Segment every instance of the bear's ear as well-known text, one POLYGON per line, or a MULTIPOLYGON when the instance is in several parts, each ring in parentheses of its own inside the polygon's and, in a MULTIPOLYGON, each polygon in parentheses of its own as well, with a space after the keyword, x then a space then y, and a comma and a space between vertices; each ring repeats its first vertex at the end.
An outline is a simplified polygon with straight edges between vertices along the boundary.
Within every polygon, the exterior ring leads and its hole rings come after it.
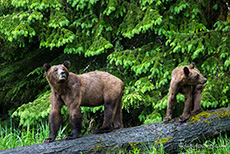
POLYGON ((188 67, 184 67, 184 73, 187 77, 189 75, 189 71, 188 67))
POLYGON ((43 65, 43 67, 46 73, 51 67, 50 64, 46 63, 43 65))
POLYGON ((190 66, 191 69, 194 69, 195 65, 195 63, 193 61, 190 66))
POLYGON ((63 64, 69 71, 70 66, 70 62, 67 60, 66 61, 65 60, 63 64))

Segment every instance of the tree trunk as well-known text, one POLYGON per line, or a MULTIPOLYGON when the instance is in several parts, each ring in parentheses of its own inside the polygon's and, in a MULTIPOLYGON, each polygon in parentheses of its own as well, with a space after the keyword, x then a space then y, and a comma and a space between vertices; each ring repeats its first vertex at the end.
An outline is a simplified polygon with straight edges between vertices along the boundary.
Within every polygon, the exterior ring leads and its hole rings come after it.
POLYGON ((1 154, 6 153, 31 153, 36 154, 47 153, 88 153, 116 153, 119 149, 128 148, 139 148, 150 147, 153 145, 156 147, 163 144, 165 152, 179 152, 179 145, 188 145, 195 141, 200 141, 214 136, 220 134, 220 132, 230 132, 230 108, 219 109, 205 112, 203 112, 195 116, 190 117, 189 121, 182 123, 178 123, 176 118, 168 123, 159 122, 145 125, 117 130, 109 133, 101 134, 92 134, 86 135, 74 140, 60 140, 50 143, 45 143, 29 146, 5 150, 0 151, 1 154))

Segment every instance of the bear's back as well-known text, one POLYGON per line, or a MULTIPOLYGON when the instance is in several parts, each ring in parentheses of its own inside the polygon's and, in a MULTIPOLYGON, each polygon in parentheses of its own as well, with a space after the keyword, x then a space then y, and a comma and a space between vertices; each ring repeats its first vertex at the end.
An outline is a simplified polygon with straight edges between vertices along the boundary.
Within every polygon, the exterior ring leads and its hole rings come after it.
POLYGON ((92 72, 86 73, 79 75, 77 75, 78 80, 79 79, 81 87, 81 91, 82 91, 84 96, 83 99, 82 105, 85 106, 96 106, 100 104, 102 105, 104 101, 105 100, 109 99, 112 100, 118 97, 123 93, 124 85, 124 83, 118 78, 106 72, 98 71, 94 71, 92 72))

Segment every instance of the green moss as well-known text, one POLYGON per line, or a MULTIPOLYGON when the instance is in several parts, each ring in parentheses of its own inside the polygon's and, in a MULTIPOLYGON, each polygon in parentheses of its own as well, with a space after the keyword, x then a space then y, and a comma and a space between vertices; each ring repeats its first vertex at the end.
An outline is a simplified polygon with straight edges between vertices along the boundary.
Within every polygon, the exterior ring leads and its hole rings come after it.
POLYGON ((100 137, 96 139, 102 141, 104 139, 100 137))
MULTIPOLYGON (((96 146, 89 149, 92 150, 96 152, 103 149, 104 147, 105 149, 105 145, 100 145, 96 146)), ((103 139, 104 138, 100 137, 96 139, 102 141, 103 139)))
MULTIPOLYGON (((211 113, 203 112, 199 114, 191 117, 189 120, 190 121, 192 121, 194 123, 199 122, 201 117, 206 119, 210 117, 212 114, 211 113)), ((210 121, 206 120, 204 121, 201 122, 203 123, 210 123, 210 121)))
POLYGON ((206 120, 204 121, 201 122, 203 123, 212 123, 210 121, 206 120))
POLYGON ((96 146, 89 149, 92 150, 96 152, 105 148, 105 145, 100 145, 96 146))
POLYGON ((221 133, 217 131, 216 130, 213 134, 213 135, 217 135, 221 133))
POLYGON ((207 119, 212 115, 216 115, 220 118, 229 117, 230 115, 230 111, 228 110, 225 110, 221 111, 213 112, 209 113, 207 112, 203 112, 197 115, 193 116, 192 115, 188 121, 193 121, 191 122, 195 123, 200 121, 203 123, 210 123, 210 122, 209 120, 205 120, 201 121, 200 119, 202 118, 200 117, 207 119))
POLYGON ((196 116, 191 116, 188 121, 192 121, 194 123, 200 121, 200 116, 198 115, 194 115, 196 116))
POLYGON ((224 111, 216 112, 216 113, 220 118, 229 117, 230 115, 230 111, 228 110, 222 110, 224 111))
POLYGON ((129 143, 132 148, 133 149, 137 148, 138 145, 141 145, 145 142, 129 142, 129 143))
POLYGON ((213 114, 211 113, 206 112, 202 112, 199 114, 198 115, 206 119, 207 118, 208 118, 213 114))
POLYGON ((168 142, 168 141, 173 139, 173 137, 168 137, 170 138, 166 138, 158 139, 160 140, 153 142, 156 144, 163 144, 168 142))
POLYGON ((178 130, 177 127, 172 127, 173 129, 177 131, 178 130))

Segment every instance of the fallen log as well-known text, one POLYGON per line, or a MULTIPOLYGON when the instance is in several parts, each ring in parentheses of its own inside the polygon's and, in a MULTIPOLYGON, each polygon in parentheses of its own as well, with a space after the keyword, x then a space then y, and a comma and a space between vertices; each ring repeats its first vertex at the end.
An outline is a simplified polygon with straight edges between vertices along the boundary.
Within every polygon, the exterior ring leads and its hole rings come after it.
POLYGON ((47 154, 52 153, 81 153, 85 154, 96 153, 116 153, 120 149, 126 148, 145 147, 149 147, 154 145, 156 147, 163 144, 165 152, 178 152, 180 144, 184 145, 189 144, 196 141, 201 141, 208 138, 221 133, 222 132, 230 132, 230 108, 224 108, 220 109, 203 112, 195 116, 190 117, 190 119, 183 123, 179 123, 177 119, 172 120, 168 123, 159 122, 155 123, 117 130, 109 133, 101 134, 93 134, 85 135, 77 139, 73 140, 58 140, 54 142, 50 143, 45 143, 29 146, 5 150, 0 151, 1 154, 18 153, 28 153, 39 154, 43 153, 47 154))

